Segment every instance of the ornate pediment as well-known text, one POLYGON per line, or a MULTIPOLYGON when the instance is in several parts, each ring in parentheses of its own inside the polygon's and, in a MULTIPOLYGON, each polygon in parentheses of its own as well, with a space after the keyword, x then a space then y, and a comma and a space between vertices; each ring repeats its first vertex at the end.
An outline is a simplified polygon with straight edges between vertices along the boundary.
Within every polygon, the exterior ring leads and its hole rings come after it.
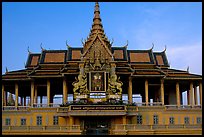
POLYGON ((102 63, 106 61, 104 60, 113 61, 113 56, 110 50, 100 38, 100 37, 97 36, 94 41, 90 44, 89 48, 85 51, 84 52, 82 55, 82 60, 86 61, 84 62, 90 61, 90 63, 94 63, 95 61, 95 59, 100 60, 102 63))
POLYGON ((119 81, 119 76, 118 78, 115 72, 116 65, 114 61, 113 55, 111 51, 111 45, 104 33, 104 32, 99 14, 100 12, 98 3, 96 3, 95 7, 94 18, 94 22, 92 26, 91 32, 89 36, 83 45, 83 52, 81 55, 81 61, 79 65, 80 73, 76 79, 77 80, 71 84, 74 86, 73 93, 74 91, 74 99, 87 99, 87 100, 95 102, 106 101, 109 99, 122 99, 122 87, 123 83, 119 81))

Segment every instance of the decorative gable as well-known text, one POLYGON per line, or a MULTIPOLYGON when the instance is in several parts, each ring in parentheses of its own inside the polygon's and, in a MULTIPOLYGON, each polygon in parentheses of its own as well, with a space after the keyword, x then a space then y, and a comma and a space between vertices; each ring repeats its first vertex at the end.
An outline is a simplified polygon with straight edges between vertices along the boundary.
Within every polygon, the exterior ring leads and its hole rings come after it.
POLYGON ((102 61, 102 62, 106 60, 107 60, 111 61, 112 59, 112 54, 111 52, 105 44, 101 41, 99 37, 96 37, 96 38, 92 43, 85 53, 84 52, 83 57, 86 61, 86 59, 90 60, 90 62, 94 62, 95 59, 98 59, 102 61))

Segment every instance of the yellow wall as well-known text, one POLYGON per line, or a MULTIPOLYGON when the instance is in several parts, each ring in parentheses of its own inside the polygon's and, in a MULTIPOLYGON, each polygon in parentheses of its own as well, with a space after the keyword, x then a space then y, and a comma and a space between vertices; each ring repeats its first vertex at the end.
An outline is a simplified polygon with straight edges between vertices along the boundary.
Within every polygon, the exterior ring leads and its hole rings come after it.
MULTIPOLYGON (((153 125, 153 116, 154 114, 158 115, 159 120, 159 124, 164 124, 168 125, 169 123, 169 117, 173 116, 174 118, 174 124, 184 124, 184 117, 189 117, 190 119, 189 120, 190 124, 196 124, 197 122, 197 117, 201 117, 202 120, 202 110, 192 110, 194 109, 186 110, 176 110, 152 109, 149 107, 150 109, 146 109, 142 110, 137 113, 142 115, 142 124, 145 125, 153 125)), ((37 116, 42 116, 42 126, 52 126, 53 124, 53 116, 56 116, 60 114, 53 110, 47 110, 42 108, 38 111, 36 108, 35 111, 25 112, 4 112, 3 110, 2 117, 2 124, 4 127, 5 123, 5 119, 10 117, 11 121, 11 126, 20 126, 21 124, 21 118, 26 118, 26 126, 36 126, 36 122, 37 116), (31 121, 31 117, 32 119, 32 124, 31 121)), ((59 122, 59 126, 66 126, 70 125, 70 122, 69 117, 65 116, 63 117, 59 117, 58 122, 59 122)), ((123 116, 117 116, 115 117, 110 117, 112 124, 123 124, 123 116)), ((132 116, 127 116, 127 124, 135 124, 137 123, 136 118, 137 120, 136 115, 132 116)), ((74 117, 72 125, 80 125, 80 120, 78 117, 74 117)))

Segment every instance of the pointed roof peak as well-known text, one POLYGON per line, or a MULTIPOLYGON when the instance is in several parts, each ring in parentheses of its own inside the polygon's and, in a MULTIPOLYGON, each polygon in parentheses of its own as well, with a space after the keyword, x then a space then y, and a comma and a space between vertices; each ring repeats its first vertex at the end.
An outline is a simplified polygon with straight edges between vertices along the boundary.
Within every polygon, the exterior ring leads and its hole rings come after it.
POLYGON ((99 3, 97 2, 95 2, 94 15, 92 27, 90 31, 90 33, 85 43, 84 44, 84 48, 87 49, 87 45, 90 45, 90 41, 91 43, 93 39, 94 41, 95 36, 98 35, 102 40, 102 42, 103 40, 110 49, 110 43, 107 38, 103 28, 102 21, 100 17, 100 12, 99 3))
POLYGON ((97 2, 95 2, 95 8, 94 13, 98 11, 100 13, 99 7, 99 3, 97 2))
POLYGON ((98 2, 95 3, 94 15, 92 28, 93 30, 94 25, 100 25, 101 27, 100 29, 102 29, 102 22, 101 24, 100 11, 98 2))

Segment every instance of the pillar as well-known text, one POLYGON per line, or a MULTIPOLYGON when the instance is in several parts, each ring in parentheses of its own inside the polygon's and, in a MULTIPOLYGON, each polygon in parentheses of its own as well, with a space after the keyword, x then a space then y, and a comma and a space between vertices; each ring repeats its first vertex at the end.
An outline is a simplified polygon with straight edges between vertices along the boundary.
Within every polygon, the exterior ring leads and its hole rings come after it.
POLYGON ((24 106, 26 106, 26 96, 24 96, 24 106))
POLYGON ((127 123, 126 116, 123 116, 122 119, 123 125, 126 125, 127 123))
POLYGON ((180 107, 180 95, 179 84, 180 83, 176 82, 176 95, 177 103, 177 107, 180 107))
POLYGON ((50 104, 54 105, 53 104, 53 99, 54 95, 52 94, 50 94, 50 104))
POLYGON ((31 107, 33 107, 34 99, 34 81, 31 81, 31 94, 30 103, 31 107))
POLYGON ((191 82, 190 85, 190 104, 193 108, 195 101, 194 103, 194 99, 193 86, 193 82, 191 82))
POLYGON ((190 94, 189 96, 190 90, 187 90, 187 105, 190 105, 190 94))
POLYGON ((129 77, 129 81, 128 94, 128 99, 129 103, 132 103, 132 77, 129 77))
POLYGON ((199 105, 198 104, 197 91, 197 86, 195 84, 194 89, 194 95, 195 105, 199 105))
POLYGON ((74 120, 72 116, 70 116, 69 119, 69 124, 71 127, 74 123, 74 120))
MULTIPOLYGON (((5 103, 4 106, 7 106, 7 92, 6 91, 4 91, 4 102, 5 103)), ((5 87, 4 87, 5 88, 5 87)), ((4 89, 5 90, 5 89, 4 89)))
POLYGON ((164 80, 161 80, 161 84, 160 88, 161 94, 161 100, 163 106, 164 104, 164 80))
POLYGON ((147 106, 148 104, 148 80, 145 80, 145 100, 147 106))
POLYGON ((64 104, 67 103, 67 87, 66 78, 63 78, 63 102, 64 104))
POLYGON ((42 96, 40 96, 40 104, 42 104, 42 96))
POLYGON ((21 96, 21 106, 23 106, 23 96, 21 96))
POLYGON ((47 80, 47 104, 49 107, 50 101, 50 80, 47 80))
POLYGON ((15 106, 17 109, 18 105, 18 85, 19 84, 15 83, 15 106))
POLYGON ((5 104, 5 96, 4 85, 2 83, 2 109, 5 104))
POLYGON ((37 86, 35 86, 34 93, 34 103, 37 104, 37 86))
POLYGON ((200 102, 201 107, 202 105, 202 80, 199 84, 199 90, 200 102))

